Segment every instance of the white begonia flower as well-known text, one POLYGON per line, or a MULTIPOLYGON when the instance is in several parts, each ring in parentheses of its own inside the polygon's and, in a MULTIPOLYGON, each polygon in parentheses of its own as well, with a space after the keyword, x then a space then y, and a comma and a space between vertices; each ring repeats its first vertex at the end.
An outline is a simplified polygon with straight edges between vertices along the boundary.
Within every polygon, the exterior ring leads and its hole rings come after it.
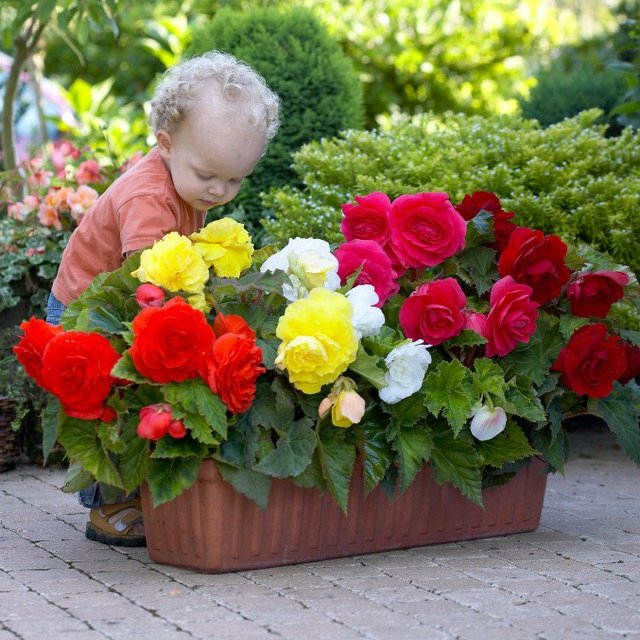
POLYGON ((490 440, 499 434, 505 429, 507 421, 506 411, 500 407, 495 407, 493 410, 486 406, 483 406, 474 412, 471 422, 470 429, 474 437, 481 441, 490 440))
POLYGON ((280 251, 268 258, 261 266, 261 272, 281 270, 290 275, 289 282, 283 285, 283 295, 290 302, 306 296, 311 289, 322 286, 332 291, 336 290, 340 285, 340 279, 338 275, 338 259, 331 253, 329 243, 319 239, 307 238, 295 238, 289 240, 288 244, 280 251))
POLYGON ((375 306, 378 302, 379 298, 373 286, 368 284, 354 286, 346 295, 353 308, 352 324, 358 337, 371 336, 377 335, 385 321, 384 315, 381 309, 375 306))
POLYGON ((392 350, 385 359, 387 370, 385 377, 387 386, 379 390, 379 398, 389 404, 394 404, 418 391, 422 385, 425 373, 431 361, 431 356, 422 340, 404 343, 392 350))

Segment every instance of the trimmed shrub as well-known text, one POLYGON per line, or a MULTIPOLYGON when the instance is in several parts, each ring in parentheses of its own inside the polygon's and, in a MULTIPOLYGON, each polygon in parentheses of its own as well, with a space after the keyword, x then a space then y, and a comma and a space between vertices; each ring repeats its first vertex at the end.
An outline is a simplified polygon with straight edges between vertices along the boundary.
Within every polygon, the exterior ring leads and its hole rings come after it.
MULTIPOLYGON (((257 7, 241 12, 227 8, 219 10, 211 22, 193 31, 191 44, 185 54, 191 56, 215 49, 230 53, 249 64, 265 77, 268 84, 280 97, 282 105, 280 130, 254 172, 246 181, 232 206, 244 208, 247 222, 252 223, 259 229, 258 221, 263 212, 258 194, 274 186, 299 183, 291 166, 293 152, 306 143, 336 134, 341 130, 361 127, 363 119, 362 94, 358 79, 350 62, 311 11, 300 7, 294 8, 257 7)), ((216 209, 215 216, 221 215, 221 211, 216 209)))
POLYGON ((425 115, 399 119, 386 130, 346 132, 337 138, 307 145, 296 154, 294 167, 307 187, 303 189, 287 188, 273 191, 266 197, 266 205, 276 211, 274 220, 263 222, 275 242, 284 243, 290 236, 323 237, 332 242, 340 241, 341 204, 372 191, 384 191, 392 198, 404 193, 423 191, 447 191, 455 204, 473 190, 496 191, 506 209, 516 211, 518 224, 557 233, 571 243, 586 243, 640 272, 640 254, 637 249, 640 230, 640 135, 627 128, 616 139, 603 136, 606 125, 593 124, 602 111, 590 110, 545 129, 535 121, 512 116, 425 115))

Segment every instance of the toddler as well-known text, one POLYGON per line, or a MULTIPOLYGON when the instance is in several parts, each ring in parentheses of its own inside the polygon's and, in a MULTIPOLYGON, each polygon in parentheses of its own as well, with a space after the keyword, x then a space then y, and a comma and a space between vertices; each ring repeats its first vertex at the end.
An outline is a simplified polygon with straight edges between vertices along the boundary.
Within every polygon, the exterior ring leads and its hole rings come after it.
MULTIPOLYGON (((238 193, 244 179, 250 174, 278 130, 279 98, 252 68, 228 54, 214 51, 185 61, 166 72, 151 101, 150 123, 156 138, 156 146, 140 161, 115 181, 86 213, 67 244, 48 302, 47 321, 58 325, 64 308, 82 293, 98 273, 116 270, 128 254, 148 247, 173 230, 187 236, 203 227, 207 209, 230 202, 238 193)), ((128 496, 120 502, 104 504, 97 484, 80 491, 80 503, 91 509, 86 531, 87 538, 110 544, 129 546, 145 545, 139 496, 128 496)))

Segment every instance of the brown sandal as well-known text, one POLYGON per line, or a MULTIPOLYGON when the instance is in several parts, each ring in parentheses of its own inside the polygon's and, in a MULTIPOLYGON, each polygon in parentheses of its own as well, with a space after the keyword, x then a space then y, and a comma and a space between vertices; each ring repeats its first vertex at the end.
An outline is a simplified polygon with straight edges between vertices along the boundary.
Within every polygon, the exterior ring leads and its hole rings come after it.
POLYGON ((90 520, 87 524, 85 534, 88 539, 110 545, 130 547, 136 547, 147 546, 144 534, 132 533, 137 524, 142 523, 141 499, 137 497, 126 502, 106 504, 90 511, 90 520))

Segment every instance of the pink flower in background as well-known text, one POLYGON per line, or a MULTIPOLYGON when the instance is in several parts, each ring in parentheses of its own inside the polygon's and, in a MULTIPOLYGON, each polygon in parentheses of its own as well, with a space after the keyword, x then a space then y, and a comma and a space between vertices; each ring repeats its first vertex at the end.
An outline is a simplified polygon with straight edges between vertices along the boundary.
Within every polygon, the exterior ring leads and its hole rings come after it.
POLYGON ((38 213, 38 219, 42 225, 49 227, 53 227, 58 230, 62 230, 62 225, 59 217, 58 210, 43 203, 40 205, 38 213))
POLYGON ((38 196, 30 194, 24 198, 23 202, 26 212, 29 213, 36 210, 40 204, 40 200, 38 196))
POLYGON ((25 206, 23 202, 17 202, 10 204, 7 208, 7 213, 8 217, 12 218, 18 221, 24 221, 29 213, 25 206))
POLYGON ((132 167, 140 161, 145 156, 141 151, 137 151, 121 165, 120 169, 120 173, 123 173, 132 167))
POLYGON ((84 215, 93 204, 98 196, 98 192, 92 188, 86 185, 80 185, 76 192, 72 192, 66 196, 66 203, 69 207, 74 220, 78 221, 81 216, 84 215))
POLYGON ((101 172, 99 163, 94 159, 89 159, 78 166, 76 174, 76 179, 79 184, 83 184, 101 182, 103 178, 101 172))
POLYGON ((28 185, 32 188, 46 188, 50 186, 53 172, 45 170, 40 169, 31 174, 27 179, 28 185))
POLYGON ((28 257, 32 257, 36 255, 41 255, 45 253, 45 248, 44 246, 40 246, 38 247, 31 247, 26 250, 25 255, 28 257))
POLYGON ((58 139, 54 141, 51 153, 51 161, 56 172, 57 177, 64 178, 66 174, 65 170, 67 158, 78 159, 81 152, 70 141, 58 139))
POLYGON ((355 281, 355 285, 372 284, 380 301, 375 306, 380 307, 393 295, 398 292, 399 286, 395 279, 395 274, 391 260, 380 245, 372 240, 352 240, 341 245, 333 252, 339 263, 338 272, 342 283, 345 283, 349 276, 361 268, 360 272, 355 281))

